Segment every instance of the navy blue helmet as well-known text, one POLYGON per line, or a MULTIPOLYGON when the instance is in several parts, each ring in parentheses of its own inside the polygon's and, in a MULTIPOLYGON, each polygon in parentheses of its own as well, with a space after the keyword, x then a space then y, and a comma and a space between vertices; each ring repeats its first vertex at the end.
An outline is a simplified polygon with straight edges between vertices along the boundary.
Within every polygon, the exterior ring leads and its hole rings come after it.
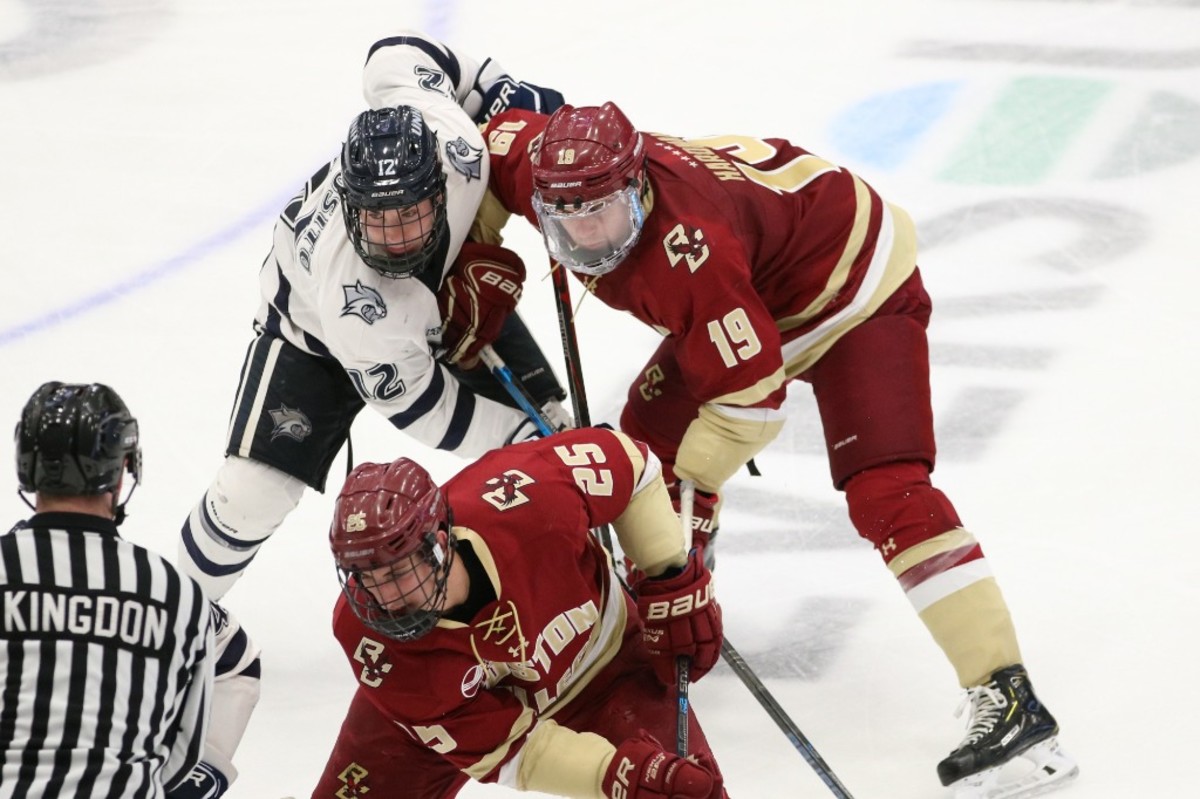
POLYGON ((341 172, 334 182, 340 197, 347 231, 360 259, 386 277, 401 278, 419 274, 431 263, 448 237, 446 182, 436 136, 417 109, 407 106, 363 111, 350 126, 341 157, 341 172))

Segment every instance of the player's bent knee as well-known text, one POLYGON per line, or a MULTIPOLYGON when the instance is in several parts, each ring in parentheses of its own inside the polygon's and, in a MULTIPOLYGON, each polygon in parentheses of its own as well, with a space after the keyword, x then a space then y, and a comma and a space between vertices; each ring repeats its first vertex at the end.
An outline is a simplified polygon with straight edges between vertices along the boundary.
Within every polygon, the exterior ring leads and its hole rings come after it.
POLYGON ((236 539, 246 542, 256 542, 270 535, 299 503, 307 486, 304 482, 275 468, 247 458, 228 456, 205 497, 205 508, 213 523, 236 539))
POLYGON ((852 476, 844 487, 851 520, 860 536, 872 543, 887 560, 915 545, 962 525, 948 497, 930 483, 928 466, 918 460, 885 464, 867 469, 852 476))
POLYGON ((238 456, 228 456, 216 478, 184 523, 179 541, 179 565, 191 576, 199 582, 211 598, 219 599, 227 592, 253 558, 264 541, 268 539, 297 504, 304 493, 305 483, 274 468, 238 456))

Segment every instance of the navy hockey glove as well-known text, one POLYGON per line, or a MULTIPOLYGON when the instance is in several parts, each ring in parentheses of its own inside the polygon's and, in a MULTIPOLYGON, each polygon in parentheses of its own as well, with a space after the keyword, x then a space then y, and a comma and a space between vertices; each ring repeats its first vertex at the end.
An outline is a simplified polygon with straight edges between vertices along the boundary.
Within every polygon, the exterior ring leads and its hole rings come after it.
POLYGON ((657 676, 665 685, 674 685, 676 681, 676 657, 683 656, 690 658, 689 678, 693 681, 701 679, 719 660, 723 634, 722 612, 713 592, 711 573, 703 561, 703 546, 692 550, 687 563, 682 570, 670 570, 661 577, 649 577, 638 570, 630 575, 629 587, 637 596, 637 605, 643 624, 642 638, 657 676))
POLYGON ((192 770, 180 785, 167 792, 167 799, 216 799, 224 794, 229 788, 229 780, 218 768, 202 760, 192 770))
POLYGON ((477 365, 479 351, 498 337, 506 319, 518 303, 526 273, 524 264, 518 255, 502 247, 466 241, 449 270, 436 296, 443 323, 443 345, 447 362, 468 370, 477 365))
POLYGON ((564 104, 564 96, 556 90, 513 79, 499 64, 489 58, 485 61, 476 77, 475 88, 482 97, 482 106, 472 121, 482 124, 501 112, 514 108, 548 114, 552 113, 564 104))
POLYGON ((638 736, 627 739, 619 745, 602 779, 601 788, 605 797, 633 799, 723 799, 726 795, 723 786, 723 779, 711 758, 704 754, 691 758, 683 758, 664 750, 660 742, 642 729, 638 736))

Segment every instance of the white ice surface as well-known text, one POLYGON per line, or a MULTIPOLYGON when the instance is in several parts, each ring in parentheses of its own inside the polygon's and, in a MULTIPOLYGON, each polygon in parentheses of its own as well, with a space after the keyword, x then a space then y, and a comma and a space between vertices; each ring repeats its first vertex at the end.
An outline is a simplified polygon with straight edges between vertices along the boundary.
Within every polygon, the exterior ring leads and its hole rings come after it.
MULTIPOLYGON (((336 148, 361 102, 358 72, 369 43, 398 25, 419 26, 478 56, 493 55, 518 77, 555 86, 577 105, 617 99, 640 128, 688 136, 727 132, 783 136, 855 170, 916 218, 924 247, 920 262, 936 306, 931 334, 941 457, 935 479, 982 542, 1011 607, 1035 686, 1061 721, 1063 745, 1081 761, 1082 777, 1064 795, 1106 799, 1191 796, 1200 594, 1195 506, 1199 353, 1193 300, 1200 285, 1196 144, 1200 139, 1200 1, 964 0, 695 3, 609 1, 601 4, 422 2, 0 0, 0 243, 0 424, 12 424, 31 390, 47 379, 109 382, 142 421, 147 470, 125 534, 173 555, 177 529, 220 463, 225 424, 257 300, 256 276, 281 205, 336 148), (948 165, 966 143, 1003 153, 1009 140, 986 138, 1015 118, 1025 125, 1005 131, 1050 154, 1042 171, 981 180, 948 178, 948 165), (952 83, 958 89, 922 136, 881 138, 910 107, 893 102, 897 92, 952 83), (1042 116, 1021 116, 1023 96, 1004 104, 1015 85, 1034 95, 1056 84, 1069 88, 1042 116), (1096 97, 1073 127, 1054 111, 1096 97)), ((795 386, 788 428, 759 462, 765 477, 737 476, 730 487, 718 574, 729 636, 857 799, 945 797, 933 767, 961 736, 956 679, 878 558, 856 537, 828 480, 811 395, 795 386)), ((230 799, 308 797, 355 683, 328 629, 336 587, 324 542, 332 497, 311 492, 226 599, 264 649, 263 698, 237 758, 241 773, 230 799)), ((693 698, 735 797, 822 797, 829 793, 734 676, 722 668, 693 688, 693 698)), ((614 421, 626 389, 657 337, 590 298, 577 322, 593 416, 614 421)), ((523 311, 545 349, 558 358, 557 324, 538 239, 516 222, 510 239, 531 266, 523 311)), ((368 411, 353 430, 357 459, 413 455, 445 479, 459 462, 416 445, 368 411)), ((2 493, 0 519, 25 517, 16 493, 2 493)), ((464 798, 510 793, 472 784, 464 798)), ((13 463, 8 435, 0 437, 0 463, 13 463)))

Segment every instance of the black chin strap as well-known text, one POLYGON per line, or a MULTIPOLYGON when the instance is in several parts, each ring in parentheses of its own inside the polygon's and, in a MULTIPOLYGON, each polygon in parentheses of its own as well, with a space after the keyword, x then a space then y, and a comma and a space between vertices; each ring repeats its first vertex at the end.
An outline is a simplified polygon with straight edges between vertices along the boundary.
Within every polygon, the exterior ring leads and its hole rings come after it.
POLYGON ((21 499, 30 509, 36 513, 36 509, 35 505, 31 502, 24 492, 19 487, 17 490, 18 495, 21 499))
POLYGON ((126 497, 124 502, 118 502, 119 496, 114 493, 113 506, 112 512, 114 524, 119 527, 125 520, 127 516, 126 507, 138 485, 138 481, 135 479, 129 493, 126 497))

